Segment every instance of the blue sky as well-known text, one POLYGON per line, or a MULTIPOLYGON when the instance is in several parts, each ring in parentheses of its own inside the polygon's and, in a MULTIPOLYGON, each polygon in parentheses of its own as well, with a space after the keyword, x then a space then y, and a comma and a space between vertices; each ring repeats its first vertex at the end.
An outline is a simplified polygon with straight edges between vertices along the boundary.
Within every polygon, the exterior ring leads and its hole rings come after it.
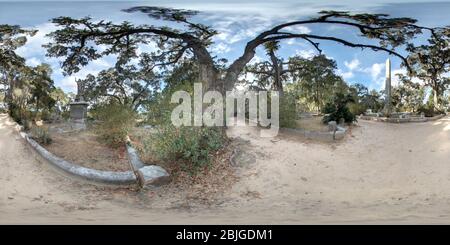
MULTIPOLYGON (((38 34, 30 39, 26 46, 19 49, 18 53, 27 59, 28 65, 35 65, 44 62, 52 65, 54 72, 53 77, 57 86, 61 87, 66 91, 76 91, 75 78, 81 78, 90 73, 94 74, 111 66, 115 61, 110 57, 93 62, 76 74, 66 77, 62 75, 58 60, 45 57, 45 50, 40 46, 49 41, 44 35, 56 29, 49 21, 53 17, 64 16, 79 17, 90 16, 96 19, 103 19, 119 22, 126 20, 138 24, 147 23, 162 24, 150 19, 146 15, 135 13, 126 13, 119 10, 139 5, 162 6, 198 10, 202 13, 194 18, 198 22, 210 25, 220 32, 214 39, 215 43, 210 49, 217 57, 233 60, 241 54, 245 43, 260 32, 276 24, 287 21, 304 19, 315 16, 319 10, 347 10, 357 12, 382 13, 390 14, 395 17, 411 17, 418 20, 419 24, 432 27, 450 25, 450 1, 425 2, 414 0, 407 1, 377 0, 366 3, 359 1, 314 1, 310 0, 302 1, 285 0, 273 1, 234 0, 230 1, 205 0, 187 1, 180 0, 128 1, 19 1, 11 2, 0 0, 0 23, 11 24, 17 24, 27 28, 33 28, 39 30, 38 34)), ((330 42, 325 42, 320 45, 327 56, 331 57, 337 61, 339 72, 348 83, 360 82, 373 89, 382 89, 384 80, 384 63, 389 56, 385 53, 349 48, 330 42)), ((334 34, 353 41, 362 41, 353 30, 336 26, 326 26, 310 25, 297 28, 297 31, 325 34, 334 34)), ((310 56, 314 54, 314 49, 305 43, 296 40, 284 41, 278 55, 287 57, 297 54, 305 56, 310 56)), ((404 72, 400 67, 400 59, 391 56, 393 73, 404 72)), ((266 59, 264 51, 260 49, 253 61, 266 59)), ((417 42, 425 41, 419 38, 417 42)))

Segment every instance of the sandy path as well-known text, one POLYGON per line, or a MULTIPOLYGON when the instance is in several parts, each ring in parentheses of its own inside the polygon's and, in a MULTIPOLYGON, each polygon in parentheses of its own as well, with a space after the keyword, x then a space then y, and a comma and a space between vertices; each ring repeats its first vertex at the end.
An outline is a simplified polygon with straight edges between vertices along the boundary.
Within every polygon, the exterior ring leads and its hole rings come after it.
POLYGON ((335 144, 323 144, 311 142, 282 134, 276 139, 259 138, 255 129, 237 128, 230 132, 241 142, 241 152, 236 159, 239 164, 236 170, 241 179, 213 205, 208 207, 186 204, 185 196, 162 189, 137 192, 127 189, 94 186, 65 176, 37 160, 36 154, 25 145, 6 116, 2 114, 0 118, 0 223, 145 223, 160 224, 197 223, 391 223, 450 223, 450 144, 450 116, 435 122, 404 124, 388 124, 362 121, 343 142, 335 144))

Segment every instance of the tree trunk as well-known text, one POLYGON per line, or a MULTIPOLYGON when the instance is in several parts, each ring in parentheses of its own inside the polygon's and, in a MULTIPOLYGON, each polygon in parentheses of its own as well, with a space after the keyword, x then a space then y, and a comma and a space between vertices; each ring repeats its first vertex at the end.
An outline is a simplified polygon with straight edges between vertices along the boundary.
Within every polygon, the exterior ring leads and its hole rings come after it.
POLYGON ((283 87, 281 79, 282 65, 279 61, 275 54, 273 50, 270 50, 269 53, 270 58, 272 63, 273 75, 274 82, 272 86, 274 90, 278 91, 281 98, 282 95, 283 97, 283 87))
POLYGON ((438 84, 436 80, 433 80, 432 82, 433 98, 433 102, 435 110, 440 110, 439 99, 439 89, 437 84, 438 84))
POLYGON ((254 40, 246 44, 246 46, 244 52, 240 57, 231 64, 227 70, 226 69, 225 75, 222 81, 223 92, 225 91, 229 91, 233 89, 236 82, 237 82, 239 75, 245 67, 255 55, 255 50, 256 48, 259 44, 259 40, 254 40))
POLYGON ((433 102, 435 110, 439 111, 443 110, 442 109, 440 97, 440 92, 438 88, 437 87, 433 89, 433 102))
POLYGON ((207 49, 200 43, 192 43, 191 46, 193 50, 194 54, 198 61, 199 69, 199 80, 202 84, 203 93, 207 91, 214 90, 218 90, 218 89, 222 90, 220 85, 221 85, 218 81, 218 72, 215 66, 213 59, 207 49))

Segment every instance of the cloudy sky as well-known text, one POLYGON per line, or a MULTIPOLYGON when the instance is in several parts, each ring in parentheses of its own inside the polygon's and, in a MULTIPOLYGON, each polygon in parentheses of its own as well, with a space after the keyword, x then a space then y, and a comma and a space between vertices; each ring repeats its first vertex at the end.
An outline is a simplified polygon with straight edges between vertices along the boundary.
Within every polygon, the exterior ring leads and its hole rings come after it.
MULTIPOLYGON (((202 13, 195 17, 195 21, 210 25, 220 32, 214 39, 215 45, 211 46, 211 50, 217 57, 233 60, 241 54, 245 43, 262 31, 276 24, 287 21, 298 20, 314 17, 319 10, 345 10, 357 12, 386 13, 394 17, 411 17, 417 19, 420 25, 433 27, 450 25, 450 1, 439 1, 429 2, 414 0, 377 0, 364 3, 355 0, 347 1, 302 0, 298 1, 291 0, 271 1, 239 0, 224 1, 214 0, 197 0, 193 1, 183 0, 123 1, 9 1, 0 0, 0 24, 15 24, 39 30, 38 34, 30 39, 26 46, 19 49, 18 53, 27 59, 28 65, 35 65, 44 62, 52 65, 54 72, 53 77, 57 85, 67 91, 76 91, 75 78, 81 78, 90 73, 95 74, 102 70, 111 66, 115 62, 111 57, 95 61, 76 74, 66 77, 62 75, 58 60, 45 57, 45 50, 40 46, 49 40, 44 36, 56 28, 49 21, 53 17, 64 16, 79 17, 90 16, 97 20, 104 19, 116 22, 127 20, 137 24, 147 23, 159 25, 164 23, 154 21, 142 14, 136 13, 125 13, 120 10, 131 7, 144 5, 153 6, 162 6, 198 10, 202 13)), ((385 71, 384 67, 385 61, 389 56, 385 53, 367 50, 353 49, 329 42, 325 42, 320 45, 327 56, 331 57, 337 61, 339 72, 349 83, 362 83, 372 89, 382 89, 385 71)), ((297 32, 318 33, 322 35, 332 34, 353 41, 364 42, 354 30, 337 26, 310 25, 295 28, 297 32)), ((296 40, 284 41, 279 54, 285 58, 297 54, 307 57, 315 54, 314 49, 306 43, 296 40)), ((402 72, 399 59, 391 56, 393 73, 402 72)), ((254 61, 266 59, 263 49, 258 51, 254 61)), ((424 42, 424 38, 418 38, 417 43, 424 42)))

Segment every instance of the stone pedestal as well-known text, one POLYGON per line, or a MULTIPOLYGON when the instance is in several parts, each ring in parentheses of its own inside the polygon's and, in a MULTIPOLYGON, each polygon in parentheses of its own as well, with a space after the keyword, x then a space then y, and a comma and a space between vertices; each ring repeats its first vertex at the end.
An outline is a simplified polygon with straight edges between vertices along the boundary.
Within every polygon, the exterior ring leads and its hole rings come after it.
POLYGON ((86 128, 85 121, 87 117, 87 111, 88 103, 83 101, 79 101, 77 102, 73 102, 69 104, 70 106, 70 122, 72 126, 73 129, 84 129, 86 128))
POLYGON ((86 102, 82 102, 73 102, 69 104, 70 106, 70 119, 73 120, 85 120, 87 116, 87 111, 88 103, 86 102))

